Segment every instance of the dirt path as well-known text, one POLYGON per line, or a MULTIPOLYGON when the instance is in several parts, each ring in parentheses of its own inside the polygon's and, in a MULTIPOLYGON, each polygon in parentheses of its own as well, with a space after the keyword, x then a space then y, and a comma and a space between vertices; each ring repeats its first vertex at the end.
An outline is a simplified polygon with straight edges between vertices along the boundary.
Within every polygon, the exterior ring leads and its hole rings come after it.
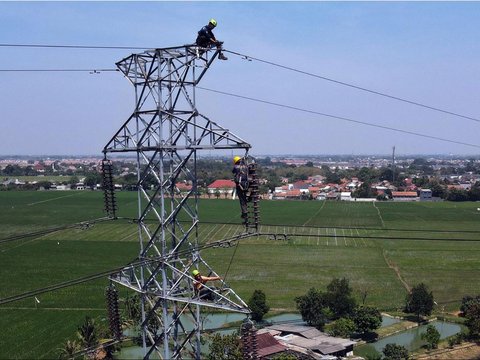
POLYGON ((399 280, 403 285, 408 292, 412 291, 411 290, 411 288, 407 283, 402 277, 399 268, 393 262, 389 261, 386 255, 386 251, 384 249, 383 251, 383 256, 386 263, 389 268, 395 271, 396 275, 399 280))

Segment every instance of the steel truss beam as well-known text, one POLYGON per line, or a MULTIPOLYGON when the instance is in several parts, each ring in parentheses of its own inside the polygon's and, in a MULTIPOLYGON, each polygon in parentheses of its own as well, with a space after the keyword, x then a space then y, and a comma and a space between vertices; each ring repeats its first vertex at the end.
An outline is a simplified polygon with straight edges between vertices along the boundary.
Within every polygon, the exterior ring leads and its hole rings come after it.
POLYGON ((236 293, 223 282, 221 288, 206 287, 215 294, 213 302, 199 299, 194 290, 193 284, 194 280, 190 275, 193 269, 200 269, 205 275, 214 276, 218 275, 205 261, 197 249, 202 240, 198 238, 198 199, 196 169, 197 151, 209 149, 249 149, 251 145, 199 112, 195 104, 195 87, 218 55, 218 52, 189 45, 178 47, 149 50, 139 54, 132 54, 115 64, 135 88, 135 108, 133 113, 114 135, 104 148, 103 153, 131 152, 136 154, 137 163, 138 211, 139 260, 146 260, 142 265, 126 266, 123 271, 111 276, 111 280, 141 293, 142 317, 141 325, 145 358, 154 353, 164 359, 200 358, 200 337, 201 325, 200 308, 204 306, 217 309, 248 314, 249 308, 236 293), (175 185, 181 180, 191 181, 192 187, 190 191, 182 192, 175 185), (155 258, 163 260, 150 261, 155 258))

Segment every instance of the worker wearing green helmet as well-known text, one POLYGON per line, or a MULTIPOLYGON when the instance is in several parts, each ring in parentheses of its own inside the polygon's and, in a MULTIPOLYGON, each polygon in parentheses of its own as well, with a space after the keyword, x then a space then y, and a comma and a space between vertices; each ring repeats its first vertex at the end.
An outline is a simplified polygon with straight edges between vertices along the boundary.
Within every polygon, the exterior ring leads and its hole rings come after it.
POLYGON ((200 299, 205 300, 214 301, 214 294, 211 290, 204 286, 205 283, 209 281, 221 280, 220 276, 215 276, 211 277, 203 276, 200 274, 199 270, 196 269, 192 271, 192 274, 195 280, 193 284, 194 285, 195 293, 200 299))
POLYGON ((223 42, 216 40, 216 39, 212 31, 217 25, 217 21, 212 18, 206 26, 202 27, 200 31, 198 31, 198 35, 196 41, 196 45, 203 48, 210 48, 215 46, 219 52, 218 58, 221 60, 225 60, 229 59, 222 53, 222 46, 223 42))

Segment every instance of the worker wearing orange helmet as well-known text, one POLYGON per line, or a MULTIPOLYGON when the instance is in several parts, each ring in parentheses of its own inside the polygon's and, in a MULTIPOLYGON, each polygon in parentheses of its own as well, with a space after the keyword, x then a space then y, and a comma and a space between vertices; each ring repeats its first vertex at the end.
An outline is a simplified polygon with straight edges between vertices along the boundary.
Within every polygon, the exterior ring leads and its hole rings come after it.
POLYGON ((208 277, 206 276, 202 276, 199 271, 195 269, 191 272, 195 280, 193 284, 194 285, 195 293, 200 299, 214 301, 214 293, 209 289, 204 286, 204 284, 208 281, 222 280, 219 276, 208 277))
POLYGON ((215 46, 219 50, 219 54, 218 58, 221 60, 228 60, 221 51, 223 42, 216 40, 216 39, 212 31, 217 25, 217 21, 212 18, 206 26, 202 27, 200 31, 198 31, 198 35, 196 41, 196 45, 203 48, 209 48, 215 46))
POLYGON ((241 212, 242 212, 241 216, 245 223, 247 222, 248 214, 248 210, 247 201, 248 203, 247 194, 249 186, 248 171, 248 167, 245 163, 244 159, 239 156, 235 156, 233 159, 234 166, 233 167, 232 172, 234 176, 234 181, 236 185, 236 192, 240 202, 241 212))

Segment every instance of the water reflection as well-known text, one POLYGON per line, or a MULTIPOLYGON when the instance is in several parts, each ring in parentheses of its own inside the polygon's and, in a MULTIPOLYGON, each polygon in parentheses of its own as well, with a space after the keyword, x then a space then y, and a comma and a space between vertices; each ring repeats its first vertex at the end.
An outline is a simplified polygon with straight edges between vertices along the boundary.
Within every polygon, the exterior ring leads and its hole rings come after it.
POLYGON ((425 341, 421 339, 421 334, 425 332, 428 325, 433 325, 439 332, 442 340, 461 331, 460 325, 439 321, 433 321, 431 323, 407 330, 401 332, 381 339, 373 343, 359 346, 355 349, 355 353, 361 356, 367 356, 367 354, 372 355, 376 353, 381 354, 383 349, 387 344, 392 343, 404 346, 406 348, 410 351, 415 351, 422 347, 425 343, 425 341))

